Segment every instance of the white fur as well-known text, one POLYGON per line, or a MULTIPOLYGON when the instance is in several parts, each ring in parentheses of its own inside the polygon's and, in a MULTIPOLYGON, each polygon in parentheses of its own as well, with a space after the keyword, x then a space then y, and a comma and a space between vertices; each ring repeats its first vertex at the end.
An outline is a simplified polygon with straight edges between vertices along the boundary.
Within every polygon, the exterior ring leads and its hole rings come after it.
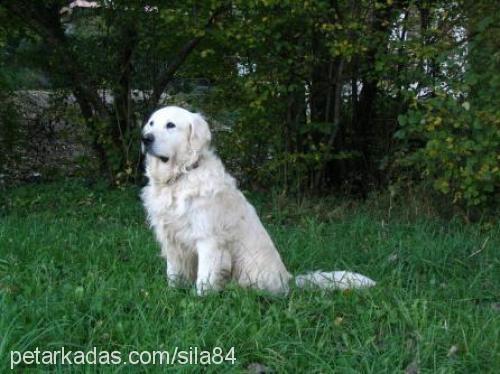
POLYGON ((338 271, 328 272, 316 271, 304 275, 300 275, 295 278, 295 282, 297 286, 302 288, 313 287, 318 287, 324 289, 339 289, 344 290, 354 288, 363 288, 375 286, 375 282, 369 278, 360 274, 346 271, 338 271))
MULTIPOLYGON (((287 270, 270 237, 260 221, 253 207, 239 190, 233 177, 228 174, 220 160, 209 148, 211 137, 208 125, 201 115, 173 106, 160 109, 153 114, 144 127, 143 135, 152 134, 155 139, 146 156, 146 173, 150 183, 142 190, 142 197, 149 221, 161 246, 161 254, 167 262, 167 277, 171 285, 195 282, 198 294, 202 295, 209 291, 222 289, 228 280, 233 280, 243 287, 253 287, 277 294, 287 293, 292 276, 287 270), (175 124, 174 128, 165 128, 168 122, 175 124), (164 163, 159 157, 168 158, 164 163)), ((373 286, 375 282, 356 273, 342 272, 325 273, 317 272, 295 278, 297 286, 306 287, 312 284, 325 289, 359 288, 373 286)))

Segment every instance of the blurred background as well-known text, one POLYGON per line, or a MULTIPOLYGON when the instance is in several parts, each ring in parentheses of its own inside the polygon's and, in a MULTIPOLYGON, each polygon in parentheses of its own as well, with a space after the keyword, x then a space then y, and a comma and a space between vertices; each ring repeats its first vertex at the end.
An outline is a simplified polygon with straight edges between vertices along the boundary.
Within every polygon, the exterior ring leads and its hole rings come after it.
POLYGON ((243 188, 302 196, 340 194, 361 199, 372 193, 384 193, 392 197, 412 193, 450 211, 473 217, 496 212, 498 205, 500 125, 500 20, 497 1, 308 0, 106 1, 5 1, 0 4, 0 190, 22 183, 49 181, 72 176, 106 181, 116 187, 143 183, 140 148, 140 130, 146 118, 162 105, 179 105, 205 114, 214 132, 215 147, 230 171, 237 176, 243 188))

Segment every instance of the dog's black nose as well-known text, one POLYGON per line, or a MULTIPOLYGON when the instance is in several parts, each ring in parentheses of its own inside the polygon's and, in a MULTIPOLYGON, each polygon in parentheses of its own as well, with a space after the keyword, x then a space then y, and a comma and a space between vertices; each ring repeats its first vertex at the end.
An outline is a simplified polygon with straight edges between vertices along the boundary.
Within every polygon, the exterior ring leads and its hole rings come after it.
POLYGON ((154 139, 154 135, 150 133, 148 134, 143 135, 142 140, 143 144, 147 146, 153 143, 154 139))

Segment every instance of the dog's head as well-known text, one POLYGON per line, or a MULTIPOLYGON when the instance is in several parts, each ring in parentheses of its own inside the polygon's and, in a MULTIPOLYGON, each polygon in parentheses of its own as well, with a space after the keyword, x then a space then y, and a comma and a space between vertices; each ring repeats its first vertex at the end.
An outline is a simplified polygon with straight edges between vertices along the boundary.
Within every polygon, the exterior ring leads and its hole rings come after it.
POLYGON ((144 126, 142 133, 142 149, 145 154, 148 165, 153 164, 156 169, 156 174, 164 174, 173 169, 180 169, 188 167, 197 161, 200 154, 209 149, 211 139, 211 135, 208 124, 200 114, 190 112, 177 106, 167 106, 153 113, 144 126))

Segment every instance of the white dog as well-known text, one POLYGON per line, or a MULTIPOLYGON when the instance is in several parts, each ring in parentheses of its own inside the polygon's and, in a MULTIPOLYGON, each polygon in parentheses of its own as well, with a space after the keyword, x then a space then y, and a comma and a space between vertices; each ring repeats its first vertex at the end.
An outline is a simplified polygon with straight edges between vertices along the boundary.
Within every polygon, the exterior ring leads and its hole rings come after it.
MULTIPOLYGON (((292 276, 287 270, 279 254, 253 208, 236 186, 234 178, 228 174, 220 160, 210 148, 211 134, 207 123, 200 114, 192 113, 179 107, 169 106, 156 111, 144 126, 142 137, 143 150, 146 154, 146 173, 150 183, 142 190, 142 197, 149 221, 161 246, 161 255, 165 258, 167 266, 167 276, 170 286, 194 281, 199 295, 222 289, 228 280, 233 280, 242 286, 265 290, 275 294, 287 294, 292 276)), ((295 277, 295 284, 300 287, 315 286, 328 289, 360 288, 373 286, 376 282, 359 274, 348 272, 318 272, 295 277)))

